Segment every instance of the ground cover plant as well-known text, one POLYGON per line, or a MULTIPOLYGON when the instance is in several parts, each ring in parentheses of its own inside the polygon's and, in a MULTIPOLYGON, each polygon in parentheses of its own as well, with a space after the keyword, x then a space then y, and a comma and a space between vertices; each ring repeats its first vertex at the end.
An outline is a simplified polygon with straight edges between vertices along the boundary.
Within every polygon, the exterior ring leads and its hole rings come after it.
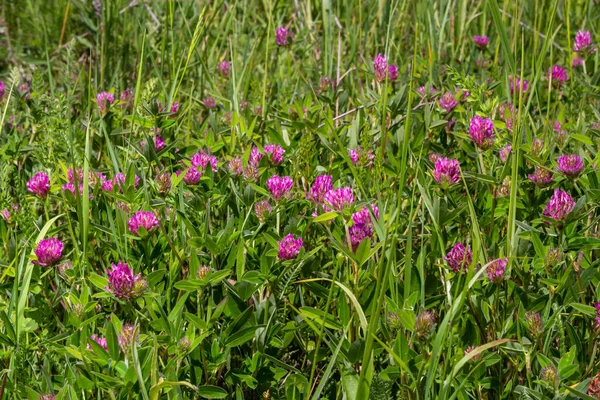
POLYGON ((27 0, 0 3, 0 399, 591 399, 600 398, 598 262, 600 238, 598 150, 600 143, 599 3, 595 0, 470 1, 456 0, 430 2, 411 0, 330 2, 236 1, 27 0))

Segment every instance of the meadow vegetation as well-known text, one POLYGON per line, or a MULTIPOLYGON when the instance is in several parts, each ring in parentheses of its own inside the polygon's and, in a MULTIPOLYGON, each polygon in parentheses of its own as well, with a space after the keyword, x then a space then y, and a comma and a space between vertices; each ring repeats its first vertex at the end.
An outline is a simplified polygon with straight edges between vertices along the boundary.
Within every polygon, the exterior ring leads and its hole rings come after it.
POLYGON ((0 2, 0 399, 464 399, 600 399, 599 333, 600 177, 600 55, 599 0, 447 0, 331 1, 24 0, 0 2))

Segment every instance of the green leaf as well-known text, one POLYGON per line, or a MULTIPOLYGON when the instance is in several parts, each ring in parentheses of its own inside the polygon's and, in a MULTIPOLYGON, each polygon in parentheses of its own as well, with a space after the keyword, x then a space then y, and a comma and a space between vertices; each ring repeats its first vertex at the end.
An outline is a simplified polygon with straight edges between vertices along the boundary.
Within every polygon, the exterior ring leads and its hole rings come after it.
POLYGON ((95 273, 91 273, 89 276, 89 279, 92 284, 103 291, 105 291, 109 283, 107 278, 99 275, 95 273))
POLYGON ((336 218, 339 214, 337 212, 331 211, 333 212, 327 212, 317 216, 317 217, 314 218, 313 222, 317 222, 316 223, 320 222, 324 222, 332 220, 336 218))
POLYGON ((229 348, 239 346, 253 339, 256 331, 259 326, 254 326, 246 328, 234 333, 230 336, 226 338, 225 342, 225 346, 229 348))
POLYGON ((245 263, 246 259, 245 254, 246 254, 245 247, 245 243, 243 238, 240 238, 238 244, 236 260, 236 274, 239 280, 240 279, 242 278, 245 272, 245 263))
POLYGON ((114 328, 113 324, 107 324, 106 333, 108 352, 110 356, 113 360, 119 360, 119 348, 118 337, 114 328))
POLYGON ((331 329, 342 330, 342 326, 337 320, 334 316, 323 311, 314 308, 306 307, 301 307, 299 310, 302 316, 311 320, 317 321, 320 325, 324 324, 326 328, 327 327, 331 329))
POLYGON ((570 137, 580 142, 588 145, 592 147, 593 143, 592 139, 587 136, 580 134, 571 134, 570 137))
POLYGON ((201 397, 208 399, 223 399, 228 396, 227 392, 223 389, 219 387, 210 385, 207 385, 198 387, 198 392, 201 397))
POLYGON ((574 372, 573 368, 578 366, 573 364, 575 360, 576 354, 576 346, 572 346, 568 352, 562 356, 559 362, 558 367, 558 371, 561 378, 564 379, 568 378, 574 372))
POLYGON ((401 309, 397 313, 400 320, 404 328, 409 331, 413 331, 415 328, 416 317, 415 314, 413 310, 401 309))
POLYGON ((188 382, 182 381, 175 382, 171 381, 163 381, 162 378, 159 382, 150 388, 150 400, 158 400, 161 392, 163 388, 167 388, 177 386, 185 386, 193 390, 197 391, 200 389, 188 382))
POLYGON ((570 306, 586 315, 591 316, 596 316, 597 311, 595 307, 579 303, 571 303, 570 306))

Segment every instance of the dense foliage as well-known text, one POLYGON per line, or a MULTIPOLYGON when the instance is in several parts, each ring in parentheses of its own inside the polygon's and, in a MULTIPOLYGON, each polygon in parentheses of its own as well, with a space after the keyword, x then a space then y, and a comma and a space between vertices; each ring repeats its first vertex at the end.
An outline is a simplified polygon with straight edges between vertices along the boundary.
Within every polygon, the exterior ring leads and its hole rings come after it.
POLYGON ((474 1, 371 1, 323 2, 124 0, 26 0, 1 3, 0 91, 0 399, 401 399, 600 398, 599 334, 600 172, 597 165, 600 136, 599 6, 596 0, 474 1))

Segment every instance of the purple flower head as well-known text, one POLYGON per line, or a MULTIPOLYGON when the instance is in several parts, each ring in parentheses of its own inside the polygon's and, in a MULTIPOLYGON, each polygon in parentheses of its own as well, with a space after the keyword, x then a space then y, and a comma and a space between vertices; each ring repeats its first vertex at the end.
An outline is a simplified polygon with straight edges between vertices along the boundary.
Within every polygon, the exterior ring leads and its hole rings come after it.
POLYGON ((398 77, 398 68, 396 65, 392 64, 391 63, 388 67, 388 76, 390 81, 396 81, 398 77))
MULTIPOLYGON (((160 136, 155 136, 153 139, 154 143, 155 151, 159 152, 160 151, 164 149, 165 145, 165 140, 160 136)), ((145 141, 142 141, 141 143, 141 147, 144 148, 145 146, 145 141)))
POLYGON ((518 77, 514 77, 513 79, 512 75, 509 79, 510 83, 510 90, 511 96, 516 92, 517 94, 522 93, 524 97, 527 93, 528 95, 529 82, 526 80, 522 80, 518 77))
POLYGON ((271 178, 267 179, 266 183, 269 189, 274 200, 278 201, 285 197, 287 197, 291 190, 293 186, 293 182, 292 178, 288 176, 284 176, 280 177, 277 175, 273 175, 271 178))
POLYGON ((559 87, 565 82, 569 80, 569 76, 565 68, 561 67, 557 65, 552 66, 548 71, 548 78, 552 80, 553 85, 559 87))
POLYGON ((373 64, 375 75, 375 77, 378 82, 382 82, 385 81, 387 75, 388 67, 387 61, 385 57, 381 54, 379 54, 374 58, 373 63, 373 64))
POLYGON ((129 323, 127 323, 122 326, 122 330, 118 337, 118 342, 120 346, 123 351, 127 351, 132 344, 138 342, 139 338, 136 332, 136 326, 129 323))
POLYGON ((510 103, 504 103, 500 106, 499 111, 499 113, 500 119, 506 123, 506 127, 511 133, 512 131, 514 108, 510 103))
POLYGON ((286 27, 282 26, 281 26, 276 29, 276 43, 280 46, 284 46, 288 45, 289 41, 291 38, 291 33, 286 27))
POLYGON ((505 163, 506 163, 510 154, 512 147, 511 145, 507 145, 507 146, 503 148, 499 151, 499 155, 502 162, 505 163))
POLYGON ((362 224, 356 224, 351 226, 348 231, 353 252, 355 251, 364 239, 372 237, 372 227, 362 224))
POLYGON ((34 252, 37 257, 37 261, 33 263, 42 266, 51 266, 57 262, 62 258, 62 254, 64 246, 63 242, 55 238, 48 238, 40 241, 37 246, 36 250, 34 252))
POLYGON ((449 113, 454 109, 457 104, 457 102, 453 94, 449 92, 446 92, 439 100, 439 104, 442 109, 447 113, 449 113))
POLYGON ((336 211, 340 212, 349 207, 353 204, 354 198, 352 188, 348 187, 342 187, 344 188, 333 189, 326 193, 325 198, 325 202, 327 206, 336 211))
POLYGON ((3 220, 8 223, 11 219, 11 215, 10 211, 6 208, 0 211, 0 218, 1 216, 3 220))
POLYGON ((558 158, 558 170, 565 175, 570 178, 575 178, 583 171, 584 165, 579 155, 574 154, 572 155, 563 155, 558 158))
POLYGON ((114 182, 112 180, 102 179, 101 182, 102 182, 101 187, 103 191, 112 191, 114 182))
POLYGON ((111 264, 112 269, 107 272, 109 284, 106 288, 108 291, 114 294, 114 296, 122 300, 130 300, 136 298, 144 291, 147 286, 146 281, 141 276, 141 274, 134 275, 132 270, 126 263, 119 261, 118 265, 111 264))
MULTIPOLYGON (((76 188, 74 184, 72 183, 67 183, 62 186, 62 190, 63 192, 70 191, 75 197, 76 193, 76 188)), ((81 183, 78 188, 78 193, 81 194, 83 193, 83 186, 81 183)))
POLYGON ((441 157, 436 161, 434 170, 433 171, 433 175, 438 184, 446 186, 458 183, 460 180, 460 166, 458 160, 445 158, 441 157))
MULTIPOLYGON (((68 182, 71 183, 75 183, 75 174, 72 168, 69 168, 67 172, 68 182)), ((83 182, 83 169, 79 168, 76 169, 77 180, 78 184, 83 182)))
POLYGON ((266 220, 267 216, 271 213, 272 209, 270 202, 267 200, 261 200, 255 204, 255 214, 260 222, 262 223, 266 220))
POLYGON ((123 108, 130 108, 133 104, 134 99, 133 92, 131 89, 127 89, 120 93, 119 98, 121 102, 120 107, 123 108))
POLYGON ((460 101, 465 101, 469 96, 470 98, 470 93, 468 90, 459 88, 457 87, 455 90, 456 95, 460 95, 460 101))
MULTIPOLYGON (((104 350, 108 352, 108 347, 106 338, 101 337, 95 334, 94 334, 89 338, 92 340, 102 347, 104 350)), ((87 348, 89 350, 93 349, 92 348, 88 343, 87 348)))
POLYGON ((553 195, 547 203, 543 212, 543 215, 556 221, 564 221, 573 209, 575 206, 575 202, 571 196, 567 192, 557 188, 555 190, 553 195))
POLYGON ((279 249, 278 258, 282 260, 286 260, 295 259, 303 246, 303 241, 301 237, 295 238, 295 236, 291 234, 287 234, 283 239, 279 241, 279 249))
POLYGON ((4 96, 6 87, 5 83, 2 81, 0 81, 0 99, 4 96))
POLYGON ((457 243, 447 254, 444 258, 455 273, 459 273, 466 272, 470 265, 472 261, 472 254, 470 246, 466 247, 461 243, 457 243))
POLYGON ((488 267, 486 271, 489 278, 490 282, 498 284, 504 280, 504 275, 505 271, 508 261, 505 257, 500 259, 497 259, 492 261, 488 267))
POLYGON ((253 146, 250 153, 248 162, 249 166, 251 164, 257 166, 258 166, 263 157, 263 155, 260 151, 256 146, 253 146))
MULTIPOLYGON (((361 157, 362 157, 364 153, 363 149, 359 147, 360 148, 354 149, 352 149, 348 150, 349 155, 354 166, 359 165, 361 161, 361 157)), ((375 157, 371 150, 367 150, 366 154, 368 159, 367 166, 373 165, 372 164, 375 157)))
POLYGON ((170 118, 174 118, 177 113, 178 113, 180 106, 181 105, 177 102, 174 102, 171 107, 170 112, 170 118))
POLYGON ((333 189, 332 176, 326 175, 321 175, 316 177, 314 182, 310 189, 309 193, 307 193, 307 199, 311 201, 316 204, 323 204, 325 201, 325 196, 329 191, 333 189))
POLYGON ((486 47, 489 41, 489 38, 486 36, 477 36, 477 35, 473 37, 475 44, 480 48, 482 49, 486 47))
MULTIPOLYGON (((117 185, 120 189, 122 192, 122 189, 126 187, 125 186, 126 178, 124 174, 120 173, 119 173, 115 175, 114 181, 113 183, 117 185)), ((134 188, 138 188, 140 178, 137 176, 135 176, 134 183, 134 188)))
POLYGON ((552 182, 553 178, 553 173, 544 168, 540 167, 535 167, 534 173, 527 176, 536 186, 540 187, 544 187, 548 185, 552 182))
POLYGON ((469 135, 472 140, 480 149, 484 150, 489 148, 493 145, 494 141, 494 128, 492 120, 487 118, 483 118, 476 115, 471 119, 470 124, 469 131, 469 135))
POLYGON ((251 181, 255 181, 258 179, 259 175, 259 169, 258 165, 251 163, 249 163, 243 171, 243 178, 246 180, 251 181))
POLYGON ((285 150, 280 146, 278 145, 268 145, 264 147, 264 149, 265 153, 269 156, 270 160, 273 165, 278 165, 282 163, 283 162, 285 150))
POLYGON ((228 162, 228 169, 232 175, 241 175, 243 171, 243 166, 241 158, 237 157, 232 159, 228 162))
POLYGON ((112 93, 106 92, 101 92, 97 94, 97 98, 96 98, 99 110, 103 113, 107 111, 108 107, 114 103, 114 96, 112 93))
POLYGON ((160 151, 164 149, 165 147, 165 140, 160 136, 155 136, 154 139, 155 149, 156 151, 160 151))
POLYGON ((47 174, 43 172, 39 172, 27 182, 27 187, 30 192, 38 196, 44 200, 50 189, 50 182, 49 178, 47 174))
POLYGON ((594 51, 591 35, 590 31, 585 31, 579 30, 576 35, 574 43, 574 51, 579 52, 590 52, 590 53, 594 51))
POLYGON ((183 180, 186 184, 190 186, 194 186, 198 184, 202 176, 202 174, 198 169, 198 167, 192 166, 187 169, 187 170, 183 179, 183 180))
POLYGON ((131 217, 128 223, 129 229, 132 234, 138 235, 138 231, 141 226, 149 233, 157 227, 159 223, 154 213, 150 211, 146 212, 142 211, 138 211, 131 217))
POLYGON ((553 129, 555 132, 559 132, 560 131, 562 126, 561 122, 557 121, 554 121, 553 124, 553 129))
POLYGON ((350 149, 349 151, 348 149, 349 155, 350 157, 353 164, 353 165, 357 165, 358 164, 360 160, 359 158, 359 154, 357 149, 350 149))
POLYGON ((230 63, 227 61, 225 60, 219 63, 218 62, 217 69, 218 73, 223 77, 226 78, 229 76, 230 68, 230 63))
POLYGON ((199 151, 201 152, 194 154, 191 158, 191 162, 192 166, 196 167, 200 166, 204 172, 206 170, 206 166, 210 164, 212 171, 216 172, 218 168, 218 161, 216 157, 208 154, 203 151, 199 151))
POLYGON ((216 103, 213 97, 206 97, 203 102, 204 107, 211 109, 216 108, 216 103))
POLYGON ((584 64, 584 60, 583 59, 578 57, 574 57, 572 61, 572 67, 575 68, 582 66, 584 64))
POLYGON ((353 214, 352 218, 354 225, 349 228, 348 232, 353 252, 355 251, 365 238, 372 238, 373 234, 373 225, 370 213, 367 207, 371 207, 372 211, 376 218, 379 218, 379 212, 377 206, 373 205, 370 205, 365 207, 361 210, 353 214))
POLYGON ((370 206, 376 219, 379 219, 379 213, 377 205, 369 205, 360 210, 356 212, 352 215, 352 219, 355 225, 373 226, 370 212, 368 208, 370 206))

